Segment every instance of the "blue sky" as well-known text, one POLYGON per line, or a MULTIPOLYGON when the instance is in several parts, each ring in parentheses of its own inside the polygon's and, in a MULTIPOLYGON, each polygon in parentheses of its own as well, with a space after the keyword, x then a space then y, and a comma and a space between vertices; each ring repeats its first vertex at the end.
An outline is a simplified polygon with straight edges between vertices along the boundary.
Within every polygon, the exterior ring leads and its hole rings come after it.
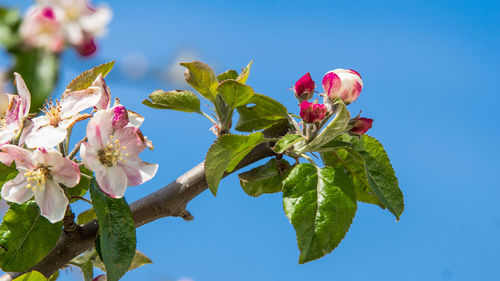
MULTIPOLYGON (((280 194, 250 198, 241 190, 236 175, 223 180, 216 198, 206 191, 187 206, 196 219, 190 223, 176 218, 161 219, 138 229, 138 248, 150 257, 154 263, 128 273, 122 280, 176 280, 187 278, 197 281, 220 280, 290 280, 394 281, 431 280, 494 280, 498 275, 500 221, 498 167, 496 160, 500 154, 499 113, 500 33, 500 1, 304 1, 123 1, 108 1, 114 12, 108 35, 99 41, 100 53, 90 60, 81 60, 72 50, 64 54, 59 91, 79 72, 106 61, 117 60, 117 65, 107 80, 113 95, 119 97, 123 104, 147 117, 142 131, 156 144, 155 153, 144 153, 144 159, 161 164, 156 178, 142 186, 128 189, 126 196, 130 202, 165 185, 201 161, 214 138, 208 130, 210 124, 200 116, 150 109, 140 103, 154 89, 170 89, 187 87, 172 80, 159 79, 179 56, 193 57, 213 65, 217 72, 244 67, 252 59, 254 63, 248 83, 258 92, 266 94, 282 102, 293 112, 298 112, 291 92, 287 90, 306 71, 319 83, 325 72, 336 68, 351 68, 361 73, 365 85, 360 97, 350 108, 351 112, 363 111, 363 115, 375 119, 374 126, 369 133, 383 143, 390 156, 405 197, 406 209, 398 223, 389 212, 362 203, 348 235, 331 255, 304 265, 299 265, 295 234, 283 211, 280 194), (123 70, 124 65, 147 69, 146 75, 132 80, 123 70)), ((26 8, 31 2, 10 0, 0 2, 26 8)), ((61 280, 80 280, 74 269, 66 273, 61 280)))

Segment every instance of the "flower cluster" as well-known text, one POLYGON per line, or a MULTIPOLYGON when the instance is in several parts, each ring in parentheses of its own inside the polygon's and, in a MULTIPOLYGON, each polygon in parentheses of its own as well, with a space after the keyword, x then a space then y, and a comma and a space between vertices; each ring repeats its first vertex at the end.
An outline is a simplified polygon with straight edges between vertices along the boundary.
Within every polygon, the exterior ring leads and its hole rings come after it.
POLYGON ((147 163, 141 160, 138 154, 148 147, 152 148, 151 143, 138 129, 144 118, 128 110, 116 100, 115 104, 111 106, 111 95, 102 75, 98 76, 90 87, 82 90, 65 92, 60 100, 51 101, 46 104, 42 115, 33 118, 29 115, 30 103, 30 94, 22 77, 16 73, 15 78, 18 95, 0 94, 0 162, 10 167, 13 162, 19 172, 16 177, 3 185, 1 192, 2 198, 8 201, 21 204, 34 197, 41 210, 41 214, 52 222, 62 221, 69 202, 65 190, 76 186, 84 175, 80 171, 79 166, 83 165, 95 173, 96 181, 103 192, 114 198, 122 198, 128 186, 139 185, 151 179, 156 173, 158 165, 147 163), (69 153, 69 140, 74 124, 89 118, 85 138, 76 144, 74 149, 69 153), (76 160, 75 155, 80 151, 81 161, 76 160))
MULTIPOLYGON (((319 104, 317 99, 312 103, 306 101, 313 97, 315 87, 315 83, 308 72, 298 80, 293 88, 296 97, 299 101, 300 111, 300 116, 305 123, 320 123, 326 117, 334 113, 335 109, 333 105, 338 98, 347 105, 355 101, 359 96, 363 87, 363 83, 360 74, 354 70, 346 69, 336 69, 326 73, 322 80, 322 85, 325 93, 319 94, 323 96, 323 104, 319 104)), ((373 119, 358 117, 350 121, 351 127, 350 133, 357 135, 363 135, 372 127, 373 119)))
POLYGON ((104 34, 106 25, 110 22, 112 16, 111 11, 107 6, 100 6, 96 8, 91 7, 85 0, 39 0, 36 4, 30 7, 26 13, 20 28, 21 35, 26 46, 31 47, 42 48, 55 53, 61 52, 66 44, 73 46, 82 56, 87 56, 93 54, 96 50, 95 37, 104 34))

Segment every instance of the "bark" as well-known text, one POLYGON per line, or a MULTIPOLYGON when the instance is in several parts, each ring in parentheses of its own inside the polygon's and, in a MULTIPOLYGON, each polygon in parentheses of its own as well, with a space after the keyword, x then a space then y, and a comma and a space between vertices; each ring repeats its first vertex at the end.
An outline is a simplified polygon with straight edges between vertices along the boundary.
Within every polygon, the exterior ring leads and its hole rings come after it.
MULTIPOLYGON (((199 194, 208 188, 204 172, 204 162, 202 162, 166 186, 153 193, 146 196, 130 204, 131 211, 137 228, 138 227, 160 218, 172 216, 178 216, 186 220, 191 220, 192 216, 186 209, 186 205, 199 194)), ((64 266, 75 257, 87 250, 93 248, 99 226, 95 219, 71 232, 62 231, 61 235, 57 243, 50 253, 38 264, 28 271, 36 270, 48 277, 64 266)), ((264 158, 274 155, 269 143, 264 143, 259 145, 246 156, 239 164, 233 172, 264 158)), ((4 281, 13 280, 24 272, 12 272, 7 273, 0 277, 0 281, 4 281)), ((230 174, 226 173, 224 177, 230 174)), ((280 135, 284 134, 283 130, 280 135)))

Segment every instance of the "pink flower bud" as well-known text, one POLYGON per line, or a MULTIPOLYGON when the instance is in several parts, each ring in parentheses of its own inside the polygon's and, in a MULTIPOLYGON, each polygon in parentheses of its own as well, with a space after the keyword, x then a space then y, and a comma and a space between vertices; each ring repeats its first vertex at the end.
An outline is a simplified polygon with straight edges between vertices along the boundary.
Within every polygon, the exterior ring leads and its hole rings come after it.
POLYGON ((112 108, 114 115, 112 121, 112 123, 113 129, 117 130, 117 129, 125 127, 129 122, 128 115, 128 113, 124 106, 120 105, 116 105, 112 108))
POLYGON ((358 135, 362 135, 366 133, 371 127, 372 129, 372 124, 374 120, 372 119, 360 117, 354 122, 354 126, 350 131, 350 132, 358 135))
POLYGON ((300 105, 300 115, 304 122, 309 123, 314 123, 322 121, 325 117, 328 111, 325 105, 321 104, 311 103, 307 101, 303 101, 300 105))
POLYGON ((305 74, 296 82, 293 90, 294 90, 296 98, 300 100, 308 100, 312 98, 315 87, 315 83, 312 79, 309 72, 305 74))
POLYGON ((363 87, 363 83, 360 75, 356 71, 348 69, 337 69, 327 73, 322 80, 322 84, 326 95, 332 100, 338 98, 342 99, 347 105, 355 101, 358 97, 363 87))
POLYGON ((85 38, 80 44, 76 46, 76 49, 79 54, 84 57, 89 56, 95 53, 97 49, 94 38, 92 37, 88 37, 90 38, 85 38))

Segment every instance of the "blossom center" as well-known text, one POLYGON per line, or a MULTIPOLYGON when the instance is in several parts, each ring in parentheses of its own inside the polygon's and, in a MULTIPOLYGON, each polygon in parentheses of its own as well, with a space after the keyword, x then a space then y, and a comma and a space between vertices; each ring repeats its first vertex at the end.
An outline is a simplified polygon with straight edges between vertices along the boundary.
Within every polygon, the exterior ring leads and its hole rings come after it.
POLYGON ((111 135, 109 140, 106 144, 105 148, 98 151, 98 155, 100 160, 102 164, 110 167, 116 165, 117 161, 121 161, 125 162, 127 161, 123 158, 130 156, 128 155, 130 154, 125 151, 126 147, 121 145, 118 139, 114 140, 113 139, 113 135, 111 135))
POLYGON ((58 101, 58 100, 53 101, 52 98, 45 106, 42 110, 48 119, 49 120, 49 124, 55 127, 57 127, 59 123, 62 119, 61 118, 61 107, 58 101))
POLYGON ((34 191, 38 190, 36 189, 38 188, 42 192, 45 186, 45 181, 49 178, 50 174, 50 172, 49 168, 42 165, 39 165, 39 166, 32 170, 25 172, 24 175, 29 183, 25 187, 30 188, 34 191))

